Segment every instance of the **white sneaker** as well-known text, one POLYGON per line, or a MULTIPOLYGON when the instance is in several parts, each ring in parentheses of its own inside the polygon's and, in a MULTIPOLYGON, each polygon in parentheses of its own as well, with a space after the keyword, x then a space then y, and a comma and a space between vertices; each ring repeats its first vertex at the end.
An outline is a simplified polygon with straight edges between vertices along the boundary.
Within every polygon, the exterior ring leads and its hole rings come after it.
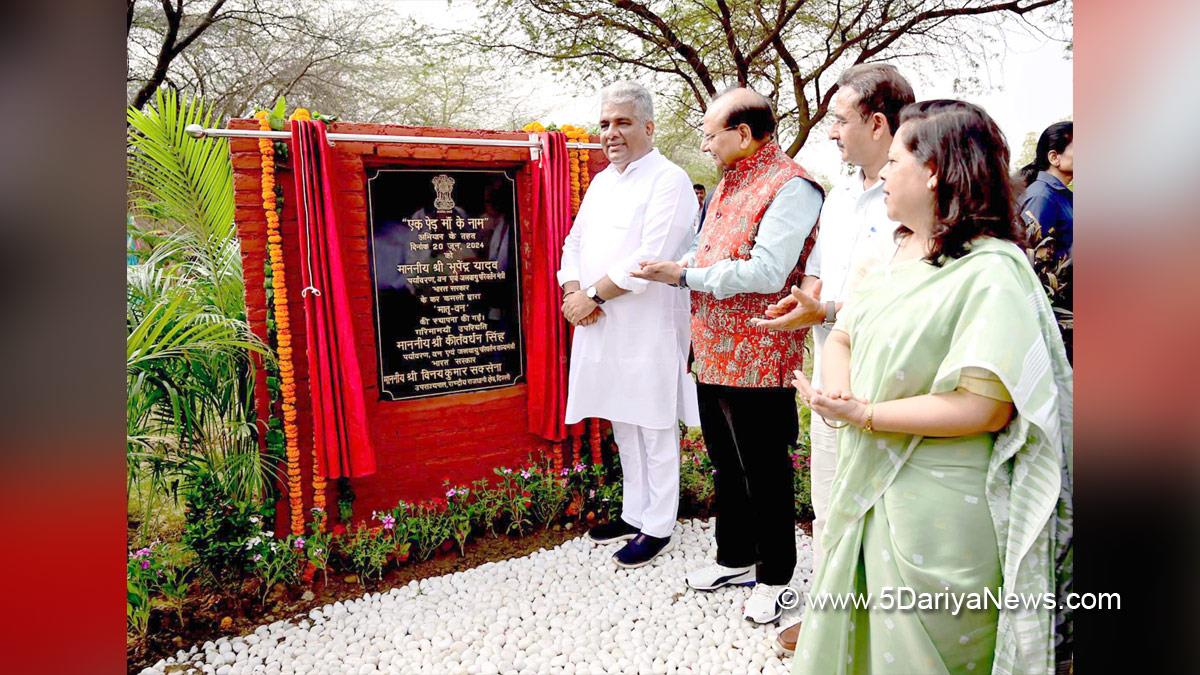
POLYGON ((743 614, 745 619, 760 624, 765 624, 778 620, 782 614, 782 607, 779 602, 779 597, 788 589, 788 585, 757 584, 745 604, 743 614))
POLYGON ((689 572, 686 576, 686 582, 688 586, 696 590, 709 591, 728 585, 751 585, 756 581, 755 570, 754 566, 742 567, 726 567, 719 564, 714 564, 689 572))

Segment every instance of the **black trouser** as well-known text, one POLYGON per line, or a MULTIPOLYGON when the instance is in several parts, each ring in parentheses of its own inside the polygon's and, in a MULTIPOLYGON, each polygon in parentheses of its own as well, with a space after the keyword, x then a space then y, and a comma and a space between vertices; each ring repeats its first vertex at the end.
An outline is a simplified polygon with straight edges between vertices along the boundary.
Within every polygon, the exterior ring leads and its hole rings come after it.
POLYGON ((717 563, 731 567, 756 566, 756 578, 759 583, 778 585, 787 583, 791 579, 796 562, 793 468, 788 452, 800 433, 794 388, 743 388, 699 383, 697 387, 700 419, 704 440, 716 472, 715 479, 717 563))

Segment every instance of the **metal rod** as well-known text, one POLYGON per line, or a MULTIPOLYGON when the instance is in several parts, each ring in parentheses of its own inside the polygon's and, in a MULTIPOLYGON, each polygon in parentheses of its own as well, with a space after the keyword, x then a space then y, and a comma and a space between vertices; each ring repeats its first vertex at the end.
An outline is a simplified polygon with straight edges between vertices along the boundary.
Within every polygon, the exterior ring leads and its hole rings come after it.
MULTIPOLYGON (((328 133, 327 138, 334 142, 342 141, 350 142, 423 144, 504 147, 541 148, 540 142, 534 140, 496 139, 481 139, 425 136, 407 136, 375 134, 328 133)), ((209 137, 291 139, 292 133, 285 131, 271 131, 205 128, 193 123, 185 128, 186 133, 196 138, 209 137)), ((571 149, 601 149, 601 144, 594 143, 566 142, 566 146, 571 149)))

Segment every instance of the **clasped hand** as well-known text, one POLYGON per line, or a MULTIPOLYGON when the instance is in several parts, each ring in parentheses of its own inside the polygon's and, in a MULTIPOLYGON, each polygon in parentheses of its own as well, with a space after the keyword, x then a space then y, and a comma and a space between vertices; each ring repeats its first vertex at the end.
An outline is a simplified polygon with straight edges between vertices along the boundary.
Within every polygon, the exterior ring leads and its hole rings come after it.
POLYGON ((859 426, 865 425, 868 401, 864 398, 854 396, 850 390, 833 390, 825 392, 814 387, 801 370, 794 370, 793 386, 799 393, 803 403, 827 422, 845 422, 859 426))
POLYGON ((562 312, 567 321, 576 326, 590 326, 600 319, 604 313, 602 309, 582 291, 576 290, 565 295, 563 299, 562 312))

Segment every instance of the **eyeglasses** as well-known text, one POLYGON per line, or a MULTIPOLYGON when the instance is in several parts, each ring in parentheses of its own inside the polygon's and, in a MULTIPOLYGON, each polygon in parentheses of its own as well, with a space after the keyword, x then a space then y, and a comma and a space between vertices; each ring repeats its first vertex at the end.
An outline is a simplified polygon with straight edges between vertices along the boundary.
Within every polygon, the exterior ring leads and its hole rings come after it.
POLYGON ((728 126, 720 130, 710 133, 702 134, 702 144, 712 143, 710 142, 718 135, 726 131, 733 130, 737 128, 736 126, 728 126))

